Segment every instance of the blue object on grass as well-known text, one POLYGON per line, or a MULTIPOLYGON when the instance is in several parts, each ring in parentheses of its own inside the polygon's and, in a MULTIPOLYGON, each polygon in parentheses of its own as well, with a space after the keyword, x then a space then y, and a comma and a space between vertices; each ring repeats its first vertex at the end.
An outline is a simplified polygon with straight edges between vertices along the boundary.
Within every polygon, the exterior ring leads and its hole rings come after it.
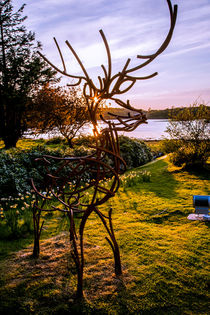
POLYGON ((194 195, 193 198, 193 205, 195 208, 195 213, 198 214, 209 214, 210 202, 210 196, 206 195, 194 195))

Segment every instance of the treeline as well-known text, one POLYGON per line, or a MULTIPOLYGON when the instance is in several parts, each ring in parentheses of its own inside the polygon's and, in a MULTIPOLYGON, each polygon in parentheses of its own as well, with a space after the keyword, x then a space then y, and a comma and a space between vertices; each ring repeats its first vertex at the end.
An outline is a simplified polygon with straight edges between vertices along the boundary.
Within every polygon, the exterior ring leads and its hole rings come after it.
MULTIPOLYGON (((155 110, 143 111, 146 115, 148 119, 168 119, 171 111, 171 109, 166 109, 162 110, 155 110)), ((114 118, 110 113, 115 115, 126 116, 129 111, 125 109, 121 108, 105 108, 101 109, 101 115, 106 119, 110 119, 114 118)))
POLYGON ((100 115, 104 116, 103 117, 103 118, 108 119, 114 119, 114 116, 110 115, 110 113, 114 115, 124 116, 130 111, 123 108, 101 108, 97 118, 100 119, 100 115))
MULTIPOLYGON (((168 119, 170 118, 172 114, 175 115, 189 107, 177 107, 175 108, 167 108, 162 110, 158 110, 154 109, 155 110, 149 109, 148 111, 144 111, 148 119, 168 119)), ((117 115, 126 115, 128 112, 128 110, 121 108, 103 108, 101 111, 101 113, 105 119, 111 119, 112 117, 109 113, 117 115)), ((210 106, 205 106, 207 109, 210 114, 210 106)), ((194 108, 195 112, 197 110, 196 107, 194 108)))
POLYGON ((150 110, 146 111, 146 115, 148 119, 168 119, 170 115, 171 109, 167 108, 168 109, 158 110, 150 110))

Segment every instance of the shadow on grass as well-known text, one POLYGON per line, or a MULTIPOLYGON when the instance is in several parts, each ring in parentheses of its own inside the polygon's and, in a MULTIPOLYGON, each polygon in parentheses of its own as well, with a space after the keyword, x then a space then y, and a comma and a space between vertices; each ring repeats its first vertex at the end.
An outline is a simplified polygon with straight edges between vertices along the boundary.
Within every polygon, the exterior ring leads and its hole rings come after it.
POLYGON ((210 178, 210 164, 206 164, 205 166, 201 166, 193 168, 186 167, 180 168, 174 171, 174 172, 178 173, 182 172, 186 172, 197 177, 201 180, 209 180, 210 178))
POLYGON ((151 172, 151 182, 147 183, 144 183, 143 186, 145 191, 150 191, 154 193, 159 197, 168 199, 172 199, 177 197, 176 189, 178 185, 178 182, 176 181, 174 176, 172 172, 168 171, 168 164, 165 160, 161 160, 149 165, 147 166, 149 167, 145 167, 145 170, 147 170, 151 172))
MULTIPOLYGON (((208 165, 204 168, 203 168, 192 170, 188 170, 188 173, 197 177, 201 180, 205 181, 209 181, 210 179, 210 165, 208 165)), ((205 182, 207 183, 203 183, 204 187, 205 190, 207 195, 210 195, 210 187, 209 183, 205 182)))
MULTIPOLYGON (((148 305, 146 302, 142 303, 142 299, 144 299, 144 294, 142 297, 135 293, 134 291, 127 289, 123 282, 118 286, 117 286, 115 291, 107 298, 99 298, 93 305, 88 299, 84 299, 81 303, 75 303, 69 307, 69 311, 70 311, 74 314, 99 314, 103 315, 114 314, 122 315, 129 314, 139 314, 143 315, 160 314, 165 314, 176 315, 181 314, 181 310, 178 306, 173 305, 169 302, 167 303, 168 305, 151 306, 148 300, 148 305)), ((150 300, 154 300, 154 294, 150 294, 146 297, 152 299, 150 300)))
MULTIPOLYGON (((50 239, 41 241, 41 251, 39 259, 32 259, 32 248, 29 247, 16 253, 8 260, 1 263, 0 266, 1 273, 0 282, 1 286, 0 291, 1 298, 0 307, 0 314, 43 314, 110 314, 111 306, 115 307, 115 301, 120 312, 127 311, 125 295, 125 286, 122 279, 114 276, 113 259, 108 253, 101 252, 100 246, 96 246, 94 250, 90 244, 85 246, 87 253, 86 258, 87 262, 84 283, 86 298, 79 300, 75 300, 76 278, 76 272, 74 264, 70 254, 68 233, 63 233, 50 239), (103 308, 106 303, 106 310, 103 308), (107 310, 110 306, 109 312, 107 310)), ((130 276, 125 272, 125 278, 130 276)))

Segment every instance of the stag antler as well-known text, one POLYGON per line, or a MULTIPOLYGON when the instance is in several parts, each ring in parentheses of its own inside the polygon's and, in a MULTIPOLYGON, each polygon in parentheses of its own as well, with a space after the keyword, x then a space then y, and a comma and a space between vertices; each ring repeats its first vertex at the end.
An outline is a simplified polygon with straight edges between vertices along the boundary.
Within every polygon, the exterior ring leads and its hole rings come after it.
POLYGON ((49 61, 46 57, 39 52, 43 59, 47 62, 58 72, 68 77, 79 80, 73 84, 68 84, 71 86, 75 86, 80 84, 83 80, 85 81, 84 85, 83 90, 84 95, 88 101, 90 107, 92 111, 95 104, 95 108, 94 113, 98 107, 100 100, 105 99, 109 99, 115 101, 119 105, 127 109, 131 110, 140 111, 132 107, 128 100, 126 103, 119 99, 114 97, 115 95, 119 95, 124 93, 131 89, 137 80, 144 80, 149 79, 157 75, 157 71, 148 76, 136 77, 130 74, 146 66, 150 63, 159 55, 166 49, 172 37, 176 21, 177 13, 177 4, 173 8, 170 0, 166 0, 167 2, 170 14, 170 28, 168 33, 164 41, 157 51, 153 54, 149 55, 137 55, 137 58, 147 60, 139 65, 129 69, 128 67, 131 60, 132 59, 128 58, 122 71, 112 76, 112 70, 111 55, 108 43, 106 38, 102 30, 99 31, 104 43, 106 49, 108 61, 108 65, 107 70, 104 65, 101 65, 102 69, 104 73, 104 78, 98 75, 99 87, 98 89, 90 78, 82 62, 70 43, 67 41, 65 42, 75 57, 81 68, 84 75, 83 76, 75 75, 67 73, 65 64, 63 56, 59 46, 55 38, 54 39, 56 45, 63 65, 63 71, 49 61), (121 90, 121 86, 126 82, 130 82, 130 84, 125 88, 121 90), (116 81, 112 89, 111 86, 115 79, 116 81))

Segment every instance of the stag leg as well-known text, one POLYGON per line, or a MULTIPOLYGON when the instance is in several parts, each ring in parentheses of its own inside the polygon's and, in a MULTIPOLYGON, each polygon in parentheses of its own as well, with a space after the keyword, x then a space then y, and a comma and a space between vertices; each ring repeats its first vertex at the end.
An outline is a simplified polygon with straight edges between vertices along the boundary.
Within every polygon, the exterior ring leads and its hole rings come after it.
POLYGON ((80 280, 82 286, 83 283, 83 278, 84 262, 84 246, 83 237, 85 225, 89 216, 93 212, 94 208, 91 204, 87 209, 82 218, 82 221, 81 221, 79 230, 80 234, 80 245, 81 261, 81 276, 80 280))
POLYGON ((72 250, 71 253, 73 259, 76 266, 77 274, 77 290, 76 297, 78 298, 82 298, 83 296, 83 288, 82 284, 83 284, 82 278, 81 265, 81 261, 79 255, 78 247, 77 242, 77 237, 75 229, 74 219, 73 215, 73 211, 71 210, 72 211, 68 213, 68 215, 70 222, 70 227, 69 231, 70 235, 70 242, 72 250))
POLYGON ((33 256, 34 258, 38 258, 39 257, 40 249, 40 240, 41 232, 43 227, 44 221, 42 223, 40 228, 40 223, 41 211, 36 208, 36 203, 33 208, 33 216, 34 234, 34 239, 33 256))
POLYGON ((77 241, 76 242, 77 238, 75 228, 73 215, 73 211, 71 211, 69 215, 70 223, 70 241, 72 245, 73 250, 72 252, 72 256, 76 266, 77 272, 77 287, 76 298, 82 298, 83 296, 83 280, 84 260, 84 252, 83 237, 85 225, 87 220, 93 209, 91 206, 89 206, 83 216, 80 225, 79 233, 80 235, 79 247, 80 245, 80 255, 79 253, 77 241))
POLYGON ((112 213, 112 208, 110 208, 109 212, 108 225, 107 223, 104 216, 102 214, 98 209, 95 209, 95 211, 98 215, 100 218, 110 237, 110 240, 107 236, 106 239, 111 247, 114 255, 115 267, 115 272, 116 276, 118 276, 122 275, 122 271, 120 255, 119 247, 117 242, 115 236, 113 228, 112 219, 111 217, 112 213))

